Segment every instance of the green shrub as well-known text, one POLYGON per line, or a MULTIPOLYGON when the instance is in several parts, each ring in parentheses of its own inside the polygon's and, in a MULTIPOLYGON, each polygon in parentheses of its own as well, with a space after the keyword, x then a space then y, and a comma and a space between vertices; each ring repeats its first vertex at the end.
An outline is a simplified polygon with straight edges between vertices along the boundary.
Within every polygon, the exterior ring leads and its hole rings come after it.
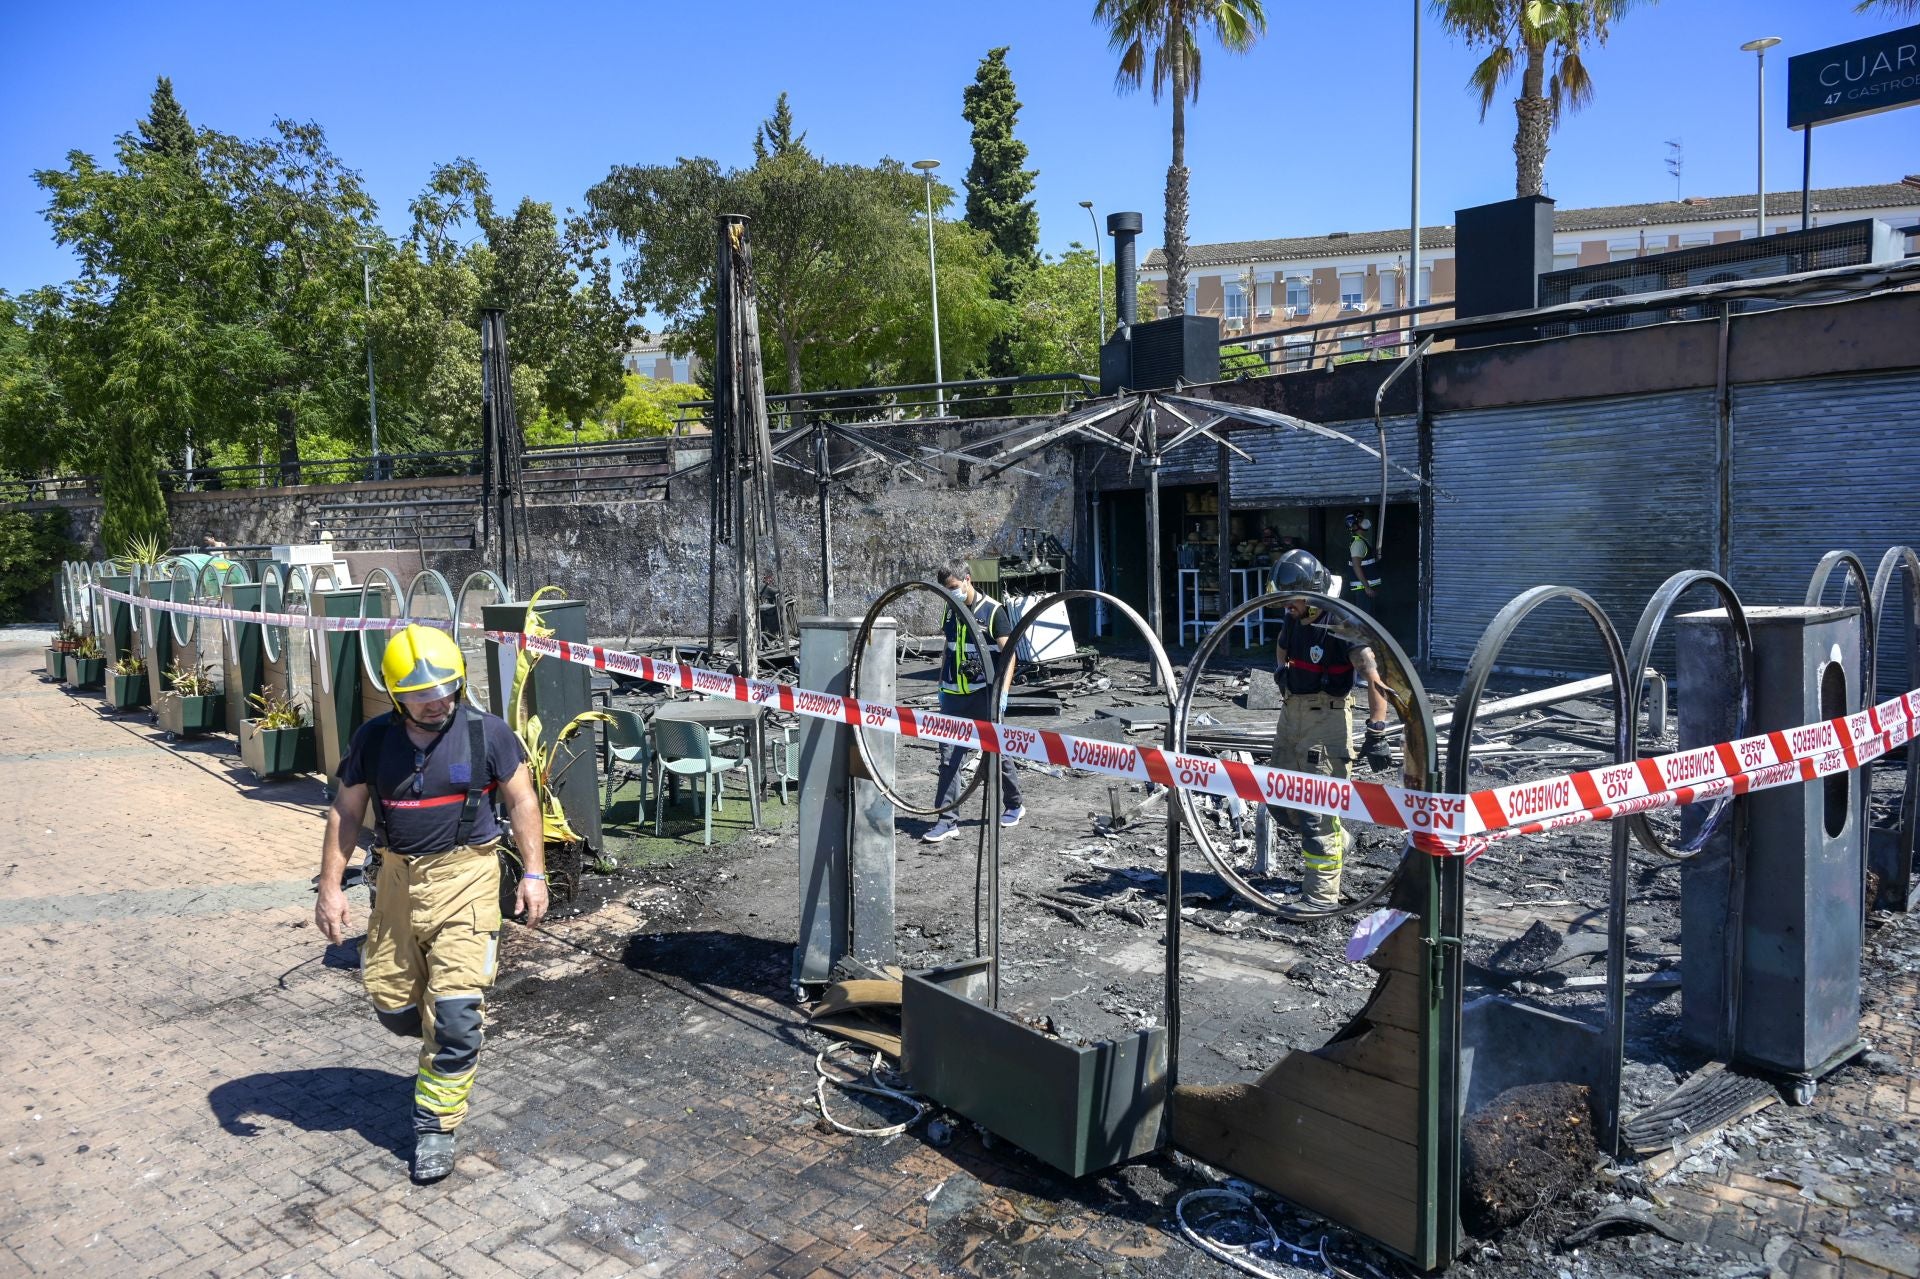
MULTIPOLYGON (((76 557, 82 549, 67 537, 68 514, 65 510, 0 512, 0 624, 30 620, 37 597, 54 583, 61 561, 76 557)), ((49 612, 50 597, 40 609, 49 612)))

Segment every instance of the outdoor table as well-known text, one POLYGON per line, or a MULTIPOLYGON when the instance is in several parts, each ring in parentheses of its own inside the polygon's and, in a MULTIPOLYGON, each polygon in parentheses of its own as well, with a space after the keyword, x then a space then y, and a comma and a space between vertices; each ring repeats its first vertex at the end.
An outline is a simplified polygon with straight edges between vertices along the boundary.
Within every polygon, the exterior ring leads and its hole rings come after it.
POLYGON ((749 747, 756 765, 752 776, 764 777, 765 749, 764 723, 766 709, 765 705, 718 699, 707 700, 695 699, 662 702, 657 708, 653 718, 698 723, 710 729, 737 726, 747 729, 749 747))

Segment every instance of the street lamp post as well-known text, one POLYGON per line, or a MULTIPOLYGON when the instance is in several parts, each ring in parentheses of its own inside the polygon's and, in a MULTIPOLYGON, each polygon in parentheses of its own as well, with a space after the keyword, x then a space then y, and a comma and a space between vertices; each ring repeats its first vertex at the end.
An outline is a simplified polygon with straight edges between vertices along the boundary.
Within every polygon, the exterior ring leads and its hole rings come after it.
POLYGON ((1100 231, 1098 222, 1092 201, 1079 201, 1080 207, 1087 210, 1093 229, 1094 246, 1096 250, 1096 269, 1097 273, 1096 286, 1098 313, 1098 329, 1096 335, 1096 350, 1104 341, 1107 333, 1104 284, 1104 267, 1100 231))
POLYGON ((357 245, 361 251, 363 263, 363 295, 367 311, 367 326, 365 340, 365 348, 369 401, 370 433, 373 479, 383 479, 381 464, 377 414, 377 402, 373 352, 370 259, 372 245, 357 245))
POLYGON ((941 416, 944 416, 944 397, 943 378, 937 292, 937 268, 933 227, 933 171, 941 164, 938 160, 924 159, 913 162, 913 167, 922 171, 926 179, 926 205, 932 315, 932 323, 936 400, 941 416))
POLYGON ((1756 115, 1758 204, 1757 209, 1757 235, 1765 236, 1765 146, 1764 123, 1764 57, 1766 49, 1782 43, 1780 37, 1770 36, 1749 41, 1740 46, 1741 50, 1756 52, 1757 83, 1756 115))

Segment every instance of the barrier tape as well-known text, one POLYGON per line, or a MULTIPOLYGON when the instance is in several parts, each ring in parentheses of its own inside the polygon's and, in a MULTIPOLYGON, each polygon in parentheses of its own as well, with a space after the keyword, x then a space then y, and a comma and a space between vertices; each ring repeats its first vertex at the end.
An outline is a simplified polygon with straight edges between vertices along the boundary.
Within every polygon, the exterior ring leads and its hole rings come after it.
MULTIPOLYGON (((1858 767, 1913 739, 1920 724, 1920 690, 1911 691, 1863 712, 1793 728, 1536 781, 1517 783, 1463 795, 1401 788, 1362 779, 1346 779, 1000 724, 808 690, 775 681, 756 680, 608 648, 507 631, 485 630, 485 637, 502 645, 698 693, 941 744, 980 749, 1037 763, 1403 829, 1427 853, 1477 858, 1495 841, 1804 782, 1858 767)), ((410 619, 319 618, 141 598, 95 585, 103 595, 161 611, 319 630, 398 629, 410 619)), ((446 619, 420 619, 421 624, 452 627, 446 619)))

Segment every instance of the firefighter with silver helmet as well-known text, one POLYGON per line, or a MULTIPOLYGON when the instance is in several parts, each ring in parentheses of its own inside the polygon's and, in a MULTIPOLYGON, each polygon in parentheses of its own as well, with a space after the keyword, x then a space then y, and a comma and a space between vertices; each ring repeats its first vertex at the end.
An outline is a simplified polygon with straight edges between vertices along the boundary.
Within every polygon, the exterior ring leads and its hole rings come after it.
MULTIPOLYGON (((1356 676, 1367 678, 1369 710, 1361 752, 1370 769, 1383 769, 1393 762, 1385 738, 1388 704, 1367 634, 1301 599, 1287 602, 1277 644, 1274 677, 1283 697, 1270 763, 1273 767, 1345 778, 1351 775, 1353 757, 1351 710, 1356 676)), ((1301 883, 1306 906, 1325 909, 1339 906, 1347 834, 1337 817, 1283 808, 1301 835, 1304 870, 1301 883)), ((1317 558, 1301 548, 1284 554, 1272 570, 1271 589, 1275 592, 1303 592, 1338 597, 1340 584, 1317 558)))
POLYGON ((330 943, 346 936, 350 916, 341 881, 371 800, 379 867, 361 960, 363 982, 380 1023, 395 1034, 421 1040, 414 1094, 414 1180, 436 1182, 454 1169, 456 1130, 466 1115, 483 1035, 484 996, 495 979, 501 915, 501 826, 494 805, 505 803, 522 867, 514 905, 531 927, 547 910, 541 814, 524 750, 507 723, 466 703, 464 658, 453 638, 434 628, 410 624, 389 637, 381 669, 394 710, 368 721, 356 732, 341 764, 335 797, 327 816, 314 919, 330 943))

